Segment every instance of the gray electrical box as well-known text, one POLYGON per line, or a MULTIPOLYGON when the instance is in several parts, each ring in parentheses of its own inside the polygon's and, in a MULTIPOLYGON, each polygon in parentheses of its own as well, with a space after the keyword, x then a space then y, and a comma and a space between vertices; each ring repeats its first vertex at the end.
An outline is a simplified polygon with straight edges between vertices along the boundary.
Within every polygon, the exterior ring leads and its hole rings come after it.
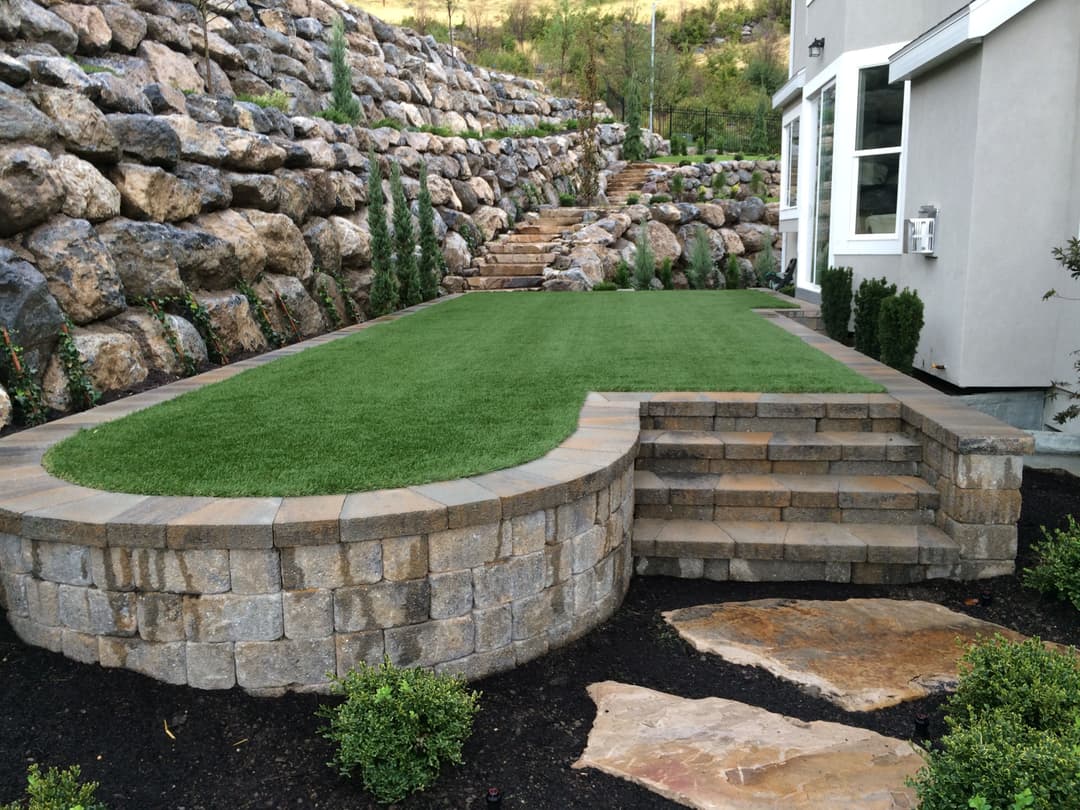
POLYGON ((920 206, 918 217, 905 220, 905 242, 904 249, 906 253, 923 255, 928 258, 936 258, 936 251, 938 216, 938 209, 931 205, 920 206))

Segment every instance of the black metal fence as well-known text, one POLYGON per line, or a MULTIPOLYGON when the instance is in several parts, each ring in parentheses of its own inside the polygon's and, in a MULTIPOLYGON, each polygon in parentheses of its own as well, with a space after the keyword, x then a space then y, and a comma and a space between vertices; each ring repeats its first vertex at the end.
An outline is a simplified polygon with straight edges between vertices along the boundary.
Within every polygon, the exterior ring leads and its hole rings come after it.
MULTIPOLYGON (((653 114, 653 131, 670 140, 674 136, 684 137, 688 145, 703 145, 707 149, 715 149, 721 153, 743 153, 763 155, 780 153, 782 122, 780 115, 770 113, 763 115, 724 112, 702 108, 664 106, 655 108, 653 114)), ((621 120, 625 120, 625 110, 621 99, 609 99, 609 107, 622 113, 621 120)), ((648 110, 643 104, 642 125, 648 126, 648 110)))

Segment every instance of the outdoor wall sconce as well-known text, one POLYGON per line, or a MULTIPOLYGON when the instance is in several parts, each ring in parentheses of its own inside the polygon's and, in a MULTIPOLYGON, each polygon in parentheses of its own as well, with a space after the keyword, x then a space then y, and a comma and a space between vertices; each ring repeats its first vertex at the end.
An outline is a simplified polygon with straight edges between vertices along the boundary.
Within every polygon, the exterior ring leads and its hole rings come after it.
POLYGON ((809 46, 809 56, 812 58, 817 58, 823 55, 825 44, 825 40, 823 37, 814 39, 809 46))

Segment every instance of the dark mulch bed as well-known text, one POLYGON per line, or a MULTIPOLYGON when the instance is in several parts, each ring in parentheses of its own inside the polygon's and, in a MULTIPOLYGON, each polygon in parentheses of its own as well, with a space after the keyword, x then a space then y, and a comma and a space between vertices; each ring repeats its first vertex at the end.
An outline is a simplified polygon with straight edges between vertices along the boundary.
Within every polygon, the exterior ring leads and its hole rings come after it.
MULTIPOLYGON (((507 806, 532 808, 673 808, 678 806, 645 790, 593 771, 572 771, 569 766, 582 752, 595 712, 584 688, 594 681, 614 679, 688 697, 725 696, 803 719, 842 722, 901 737, 911 736, 915 711, 931 712, 933 734, 941 733, 937 697, 869 714, 849 714, 757 669, 734 666, 690 650, 659 618, 660 611, 709 602, 769 597, 840 598, 871 596, 929 600, 1056 642, 1080 645, 1080 622, 1073 608, 1024 590, 1014 576, 975 585, 940 581, 909 587, 856 587, 817 583, 765 585, 636 578, 623 607, 611 621, 579 642, 514 671, 476 684, 484 693, 475 731, 465 748, 466 765, 446 772, 433 788, 402 803, 403 808, 480 808, 488 785, 500 786, 507 806), (993 603, 987 608, 964 606, 986 586, 992 591, 993 603)), ((167 686, 130 673, 84 665, 20 644, 0 618, 0 801, 19 795, 28 763, 81 764, 84 776, 101 782, 100 797, 113 808, 361 808, 373 806, 356 785, 341 781, 326 765, 331 750, 317 734, 316 706, 326 698, 297 694, 274 700, 252 698, 240 692, 214 693, 167 686), (163 721, 174 730, 175 741, 165 735, 163 721)), ((1080 481, 1064 473, 1026 471, 1020 566, 1029 562, 1028 548, 1040 525, 1057 526, 1065 513, 1080 514, 1080 481)))

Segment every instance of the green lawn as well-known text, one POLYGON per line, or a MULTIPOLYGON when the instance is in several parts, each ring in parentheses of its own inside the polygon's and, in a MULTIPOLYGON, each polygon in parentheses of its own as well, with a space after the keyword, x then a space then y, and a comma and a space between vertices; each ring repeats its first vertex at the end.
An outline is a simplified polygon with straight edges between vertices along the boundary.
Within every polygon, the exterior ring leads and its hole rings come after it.
POLYGON ((541 456, 572 434, 585 395, 589 390, 662 391, 699 390, 876 392, 882 389, 749 311, 754 306, 776 306, 776 299, 755 291, 723 292, 594 293, 571 295, 471 295, 266 365, 68 439, 49 451, 44 462, 51 473, 88 486, 129 493, 230 496, 270 496, 334 494, 438 481, 510 467, 541 456))

